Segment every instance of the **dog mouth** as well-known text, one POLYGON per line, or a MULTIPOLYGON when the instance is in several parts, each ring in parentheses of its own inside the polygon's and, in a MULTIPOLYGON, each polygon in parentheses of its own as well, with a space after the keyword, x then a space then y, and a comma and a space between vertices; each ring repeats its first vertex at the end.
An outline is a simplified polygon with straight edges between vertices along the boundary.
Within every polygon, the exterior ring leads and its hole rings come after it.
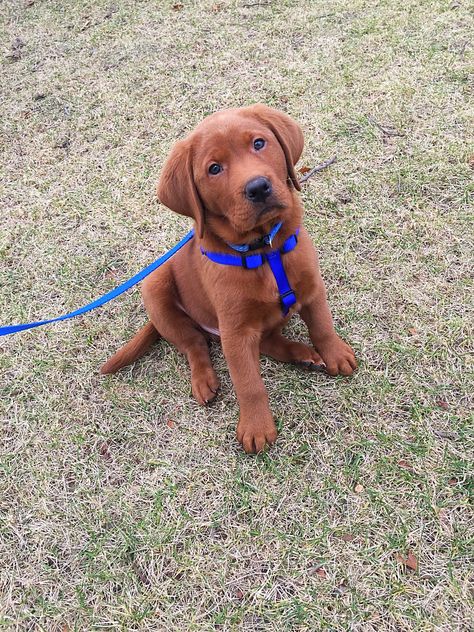
POLYGON ((269 221, 280 220, 281 211, 285 210, 287 208, 285 204, 278 202, 274 202, 262 205, 262 208, 258 210, 255 223, 255 228, 260 228, 263 224, 267 224, 269 221))
POLYGON ((257 211, 258 216, 262 215, 276 209, 280 210, 286 208, 286 204, 281 203, 277 198, 271 198, 262 202, 261 202, 257 211))
POLYGON ((261 208, 257 212, 257 219, 273 211, 278 211, 286 209, 286 205, 278 201, 270 201, 267 203, 263 203, 261 208))

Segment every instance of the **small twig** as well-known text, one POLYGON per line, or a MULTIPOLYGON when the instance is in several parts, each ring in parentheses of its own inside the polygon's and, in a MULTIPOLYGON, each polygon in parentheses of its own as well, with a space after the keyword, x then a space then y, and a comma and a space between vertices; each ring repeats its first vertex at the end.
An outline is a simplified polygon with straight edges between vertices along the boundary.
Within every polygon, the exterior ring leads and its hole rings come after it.
POLYGON ((443 438, 447 439, 454 440, 458 438, 458 435, 454 432, 438 430, 433 430, 433 433, 439 438, 443 438))
POLYGON ((258 7, 263 7, 268 6, 271 4, 271 0, 267 2, 256 2, 244 4, 241 6, 247 8, 258 7))
POLYGON ((334 156, 332 158, 318 165, 317 165, 301 178, 299 181, 300 184, 303 184, 316 173, 321 171, 325 169, 331 165, 335 162, 336 162, 337 158, 338 157, 334 156))
POLYGON ((370 124, 374 125, 376 127, 381 131, 384 136, 390 136, 392 137, 397 136, 401 137, 405 135, 399 132, 392 126, 385 126, 377 122, 370 114, 367 118, 370 124))

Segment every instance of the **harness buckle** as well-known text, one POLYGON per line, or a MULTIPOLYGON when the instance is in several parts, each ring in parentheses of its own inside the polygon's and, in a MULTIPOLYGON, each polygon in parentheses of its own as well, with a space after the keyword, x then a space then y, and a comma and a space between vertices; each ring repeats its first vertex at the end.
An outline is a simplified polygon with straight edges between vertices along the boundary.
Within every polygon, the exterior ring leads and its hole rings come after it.
POLYGON ((296 303, 296 296, 294 290, 291 289, 280 295, 280 300, 282 308, 283 313, 285 316, 288 314, 290 307, 296 303))

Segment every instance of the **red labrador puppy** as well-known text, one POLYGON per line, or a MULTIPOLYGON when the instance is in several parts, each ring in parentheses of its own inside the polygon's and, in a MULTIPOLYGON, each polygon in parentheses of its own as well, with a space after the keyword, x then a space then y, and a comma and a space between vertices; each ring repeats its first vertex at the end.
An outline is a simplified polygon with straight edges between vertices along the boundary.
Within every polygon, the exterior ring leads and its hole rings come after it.
POLYGON ((190 366, 193 395, 200 404, 208 404, 216 395, 220 383, 210 361, 207 340, 209 334, 220 337, 240 407, 237 437, 247 453, 259 452, 277 439, 277 432, 259 366, 259 354, 266 354, 280 361, 312 366, 324 365, 330 375, 351 375, 357 366, 354 352, 335 332, 315 249, 302 223, 303 208, 297 192, 300 188, 294 167, 304 147, 301 128, 287 115, 264 105, 220 111, 204 119, 189 136, 175 145, 164 167, 158 186, 158 196, 161 202, 174 211, 194 219, 195 236, 168 262, 148 276, 141 287, 149 322, 101 368, 101 373, 112 373, 140 357, 160 336, 172 343, 187 357, 190 366), (282 329, 293 313, 299 313, 307 325, 314 348, 288 339, 282 334, 282 329))

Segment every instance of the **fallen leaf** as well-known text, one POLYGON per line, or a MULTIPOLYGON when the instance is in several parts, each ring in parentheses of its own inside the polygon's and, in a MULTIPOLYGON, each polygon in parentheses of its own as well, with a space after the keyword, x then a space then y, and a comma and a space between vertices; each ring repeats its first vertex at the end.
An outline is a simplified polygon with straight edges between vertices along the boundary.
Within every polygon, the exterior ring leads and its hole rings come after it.
POLYGON ((111 460, 111 454, 109 446, 107 442, 103 442, 100 446, 99 448, 99 452, 100 456, 104 458, 106 460, 111 460))
POLYGON ((453 486, 457 485, 458 481, 455 477, 449 479, 448 484, 451 486, 453 486))
POLYGON ((241 600, 244 598, 244 594, 242 590, 239 588, 238 587, 235 591, 235 598, 239 600, 241 600))
POLYGON ((355 493, 359 494, 363 492, 364 490, 364 486, 359 483, 355 486, 354 491, 355 493))
POLYGON ((418 567, 418 560, 410 550, 406 556, 399 554, 397 554, 396 558, 398 562, 406 567, 412 569, 410 570, 416 571, 418 567))
POLYGON ((449 408, 449 404, 445 401, 443 400, 439 400, 436 402, 438 406, 439 407, 443 409, 446 410, 449 408))
POLYGON ((307 166, 303 166, 298 169, 299 173, 303 174, 308 173, 311 169, 307 166))
POLYGON ((176 424, 173 420, 169 419, 166 423, 169 428, 174 429, 176 426, 176 424))
POLYGON ((320 578, 325 579, 327 576, 327 574, 324 568, 322 567, 320 567, 315 570, 315 574, 319 576, 320 578))
POLYGON ((172 5, 172 10, 177 11, 183 10, 184 6, 182 3, 174 3, 176 4, 172 5))
POLYGON ((411 472, 413 472, 414 471, 412 465, 407 461, 402 459, 397 462, 398 466, 411 472))
POLYGON ((418 334, 418 330, 416 328, 412 327, 408 328, 408 333, 409 331, 410 335, 414 336, 418 334))
POLYGON ((350 542, 354 540, 355 538, 355 536, 349 533, 341 535, 341 539, 345 542, 350 542))

